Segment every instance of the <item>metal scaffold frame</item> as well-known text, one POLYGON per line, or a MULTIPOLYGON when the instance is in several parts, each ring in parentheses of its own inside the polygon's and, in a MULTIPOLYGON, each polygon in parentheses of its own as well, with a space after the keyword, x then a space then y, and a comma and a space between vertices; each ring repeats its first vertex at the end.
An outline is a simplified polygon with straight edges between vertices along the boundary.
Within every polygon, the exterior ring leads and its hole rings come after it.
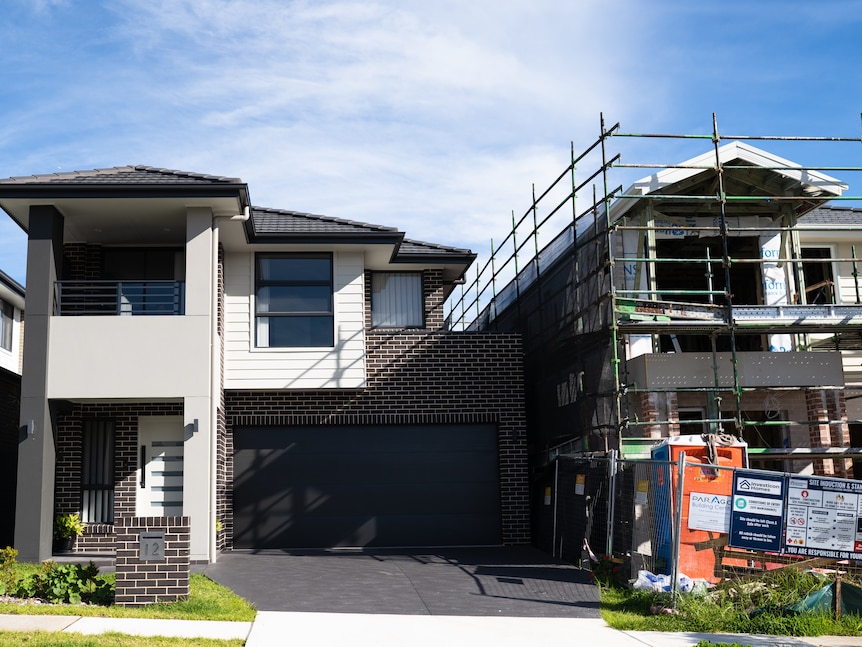
MULTIPOLYGON (((600 136, 578 154, 572 143, 570 162, 543 192, 533 186, 531 203, 519 219, 512 211, 510 232, 496 245, 492 240, 490 257, 477 267, 474 280, 449 300, 448 319, 450 330, 516 330, 523 333, 527 379, 545 379, 544 391, 555 390, 557 408, 572 411, 550 415, 540 396, 528 396, 528 417, 546 429, 532 449, 552 457, 561 451, 604 452, 621 447, 626 436, 666 435, 699 425, 706 431, 735 433, 794 425, 832 429, 853 422, 832 410, 816 419, 753 417, 746 410, 755 391, 780 400, 782 390, 843 391, 844 383, 787 387, 779 381, 753 385, 740 372, 754 346, 810 351, 831 350, 862 342, 862 306, 855 244, 849 254, 813 258, 802 255, 799 218, 829 202, 862 204, 862 196, 845 194, 849 186, 824 173, 858 174, 862 167, 835 165, 803 166, 754 147, 753 142, 785 147, 802 143, 862 144, 862 137, 805 137, 721 135, 714 114, 709 134, 656 134, 621 132, 619 122, 608 128, 600 116, 600 136), (681 352, 680 341, 694 345, 711 364, 710 381, 669 386, 639 381, 635 359, 642 355, 681 352), (851 268, 853 299, 818 302, 806 288, 806 270, 826 263, 851 268), (634 162, 612 148, 638 141, 653 155, 684 146, 710 144, 709 150, 683 163, 634 162), (649 399, 670 396, 708 400, 700 417, 682 420, 678 414, 643 416, 649 399), (776 299, 769 293, 771 276, 786 285, 776 299), (631 181, 632 173, 645 173, 649 176, 631 181)), ((862 231, 861 209, 856 229, 862 231)))

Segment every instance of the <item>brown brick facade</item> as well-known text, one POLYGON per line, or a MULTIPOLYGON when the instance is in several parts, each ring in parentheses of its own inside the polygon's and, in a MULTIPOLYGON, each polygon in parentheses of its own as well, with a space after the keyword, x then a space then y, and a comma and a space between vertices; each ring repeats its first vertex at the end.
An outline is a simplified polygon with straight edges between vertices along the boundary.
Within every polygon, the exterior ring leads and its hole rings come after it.
POLYGON ((528 543, 530 539, 525 418, 524 413, 520 338, 517 334, 442 333, 424 330, 368 332, 366 336, 367 388, 359 390, 340 391, 226 391, 228 434, 238 425, 314 425, 496 423, 498 431, 503 539, 507 544, 528 543))
MULTIPOLYGON (((520 335, 504 333, 452 333, 444 331, 442 273, 437 270, 424 271, 425 329, 366 329, 366 388, 345 390, 222 391, 216 423, 216 514, 218 521, 217 548, 224 551, 232 546, 232 483, 233 428, 241 425, 496 424, 498 436, 503 541, 513 544, 530 542, 526 431, 520 335)), ((160 403, 74 404, 59 413, 56 419, 58 433, 55 496, 55 513, 78 512, 81 506, 81 452, 84 419, 110 419, 115 425, 115 522, 135 516, 138 416, 183 415, 183 403, 177 402, 160 403)), ((76 552, 108 552, 115 548, 115 524, 91 525, 76 544, 76 552)), ((87 261, 98 256, 92 246, 66 246, 66 263, 74 278, 91 278, 85 269, 95 263, 87 261)), ((223 339, 223 252, 219 257, 219 337, 223 339)), ((367 319, 370 328, 370 274, 366 279, 367 319)))
MULTIPOLYGON (((845 400, 843 391, 832 389, 806 390, 806 406, 808 411, 810 448, 849 447, 850 443, 845 400)), ((813 461, 815 474, 838 476, 844 478, 853 478, 852 459, 817 459, 813 461)))
MULTIPOLYGON (((57 419, 57 445, 55 495, 55 514, 73 513, 81 510, 82 428, 84 419, 104 419, 113 421, 115 437, 114 475, 115 485, 114 516, 115 520, 135 516, 136 494, 135 472, 137 468, 138 416, 183 415, 183 403, 170 403, 76 404, 69 410, 60 413, 57 419)), ((114 525, 110 524, 89 525, 84 535, 77 540, 75 547, 75 552, 99 552, 114 551, 114 525)))
POLYGON ((115 603, 124 606, 139 606, 160 602, 171 602, 189 597, 190 564, 189 552, 190 540, 190 517, 133 517, 118 519, 116 523, 116 578, 115 603), (163 532, 164 547, 163 561, 142 561, 139 554, 141 532, 163 532))

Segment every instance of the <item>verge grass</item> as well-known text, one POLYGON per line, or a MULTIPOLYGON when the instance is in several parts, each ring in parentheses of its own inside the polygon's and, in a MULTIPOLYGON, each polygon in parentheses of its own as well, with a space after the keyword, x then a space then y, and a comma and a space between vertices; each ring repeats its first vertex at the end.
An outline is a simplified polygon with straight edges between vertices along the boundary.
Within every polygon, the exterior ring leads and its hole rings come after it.
POLYGON ((222 640, 202 638, 184 638, 150 637, 133 636, 115 633, 109 633, 97 635, 85 635, 73 633, 36 631, 27 633, 19 632, 0 632, 0 647, 17 647, 21 646, 34 647, 242 647, 245 641, 237 639, 229 640, 222 640))
POLYGON ((679 598, 675 613, 665 614, 660 609, 673 606, 667 594, 614 587, 605 585, 601 586, 601 615, 610 626, 622 630, 719 633, 746 633, 793 636, 837 635, 862 636, 862 615, 845 614, 838 620, 830 612, 813 612, 795 613, 786 608, 829 583, 824 577, 789 569, 768 573, 757 579, 727 580, 702 595, 684 594, 679 598))

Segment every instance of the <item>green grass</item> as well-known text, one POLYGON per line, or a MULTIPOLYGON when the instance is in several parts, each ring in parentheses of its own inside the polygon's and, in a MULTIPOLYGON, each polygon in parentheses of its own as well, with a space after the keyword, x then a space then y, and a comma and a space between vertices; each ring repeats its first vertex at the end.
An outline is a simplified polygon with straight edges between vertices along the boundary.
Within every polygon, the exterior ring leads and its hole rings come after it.
POLYGON ((229 640, 222 640, 199 638, 192 639, 188 638, 145 637, 110 633, 90 636, 72 633, 38 631, 25 633, 21 632, 0 632, 0 647, 17 647, 22 645, 30 647, 242 647, 245 641, 237 639, 229 640))
MULTIPOLYGON (((253 621, 256 611, 249 603, 229 590, 199 574, 191 573, 190 578, 190 595, 188 600, 176 602, 152 604, 142 607, 48 604, 20 604, 12 602, 0 603, 0 614, 61 615, 173 619, 206 620, 253 621)), ((20 577, 37 571, 40 566, 29 564, 16 564, 20 577)), ((112 573, 99 576, 113 584, 115 577, 112 573)))
POLYGON ((797 602, 826 583, 822 578, 809 573, 800 573, 792 569, 782 569, 755 580, 727 580, 702 596, 681 595, 676 608, 678 613, 669 615, 652 613, 655 608, 672 606, 670 598, 665 594, 602 586, 601 592, 601 616, 611 627, 622 630, 719 633, 745 633, 792 636, 840 635, 849 636, 862 636, 862 616, 847 613, 837 620, 829 613, 810 612, 804 613, 789 613, 784 609, 789 605, 797 602))

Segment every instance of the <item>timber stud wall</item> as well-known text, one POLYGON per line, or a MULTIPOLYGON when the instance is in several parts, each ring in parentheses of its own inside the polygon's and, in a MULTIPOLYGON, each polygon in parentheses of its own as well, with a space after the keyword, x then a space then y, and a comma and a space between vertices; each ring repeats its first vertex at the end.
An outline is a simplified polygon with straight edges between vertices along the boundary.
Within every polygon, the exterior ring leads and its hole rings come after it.
POLYGON ((116 520, 116 584, 115 603, 124 606, 139 606, 160 602, 170 602, 188 598, 190 573, 189 549, 190 541, 190 516, 178 517, 129 517, 116 520), (160 531, 164 533, 164 561, 153 561, 143 562, 139 560, 140 532, 160 531))

